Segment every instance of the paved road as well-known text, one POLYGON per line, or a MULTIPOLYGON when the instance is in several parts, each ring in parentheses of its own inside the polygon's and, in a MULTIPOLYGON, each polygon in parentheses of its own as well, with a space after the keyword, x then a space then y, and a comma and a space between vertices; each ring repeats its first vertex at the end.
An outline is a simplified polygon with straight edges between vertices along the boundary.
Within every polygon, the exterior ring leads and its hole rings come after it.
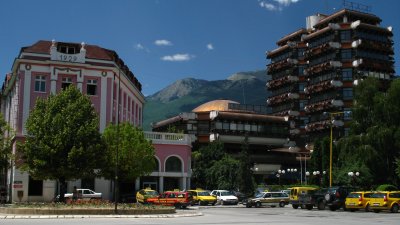
POLYGON ((179 210, 178 215, 198 211, 204 215, 202 216, 167 218, 87 218, 59 219, 6 219, 0 220, 0 224, 15 225, 15 224, 30 225, 56 225, 60 224, 64 225, 68 224, 91 225, 108 225, 112 224, 119 225, 133 225, 137 224, 150 225, 162 225, 166 224, 183 225, 191 224, 200 225, 222 225, 226 224, 233 225, 299 225, 367 225, 400 225, 400 213, 395 214, 384 212, 379 213, 353 212, 355 213, 340 211, 331 212, 330 210, 320 211, 315 209, 311 211, 299 209, 295 210, 287 206, 284 208, 256 208, 234 207, 216 206, 214 207, 204 207, 188 210, 179 210))

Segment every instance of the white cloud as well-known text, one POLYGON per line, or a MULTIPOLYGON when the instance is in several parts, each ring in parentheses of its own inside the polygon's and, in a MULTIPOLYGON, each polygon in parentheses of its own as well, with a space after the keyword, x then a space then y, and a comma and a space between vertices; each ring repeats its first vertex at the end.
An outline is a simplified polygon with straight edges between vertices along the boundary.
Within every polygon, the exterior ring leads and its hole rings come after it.
POLYGON ((144 48, 145 47, 141 44, 139 43, 135 45, 135 48, 138 50, 143 50, 144 48))
POLYGON ((288 6, 293 3, 296 3, 300 0, 273 0, 276 2, 280 5, 287 6, 288 6))
POLYGON ((284 7, 287 7, 291 5, 292 4, 299 2, 301 0, 258 0, 259 2, 260 7, 264 8, 270 11, 282 11, 284 7))
POLYGON ((169 61, 173 62, 178 61, 188 61, 195 57, 193 55, 185 54, 177 54, 173 55, 170 55, 164 56, 160 59, 164 61, 169 61))
POLYGON ((172 44, 173 43, 167 40, 163 39, 161 40, 157 40, 153 43, 156 45, 161 46, 171 46, 172 44))
POLYGON ((270 11, 273 11, 278 10, 278 6, 277 8, 275 5, 262 1, 261 3, 260 1, 260 6, 263 8, 265 8, 270 11))
POLYGON ((214 48, 212 44, 213 43, 209 43, 208 45, 207 43, 207 49, 210 50, 214 50, 214 48))

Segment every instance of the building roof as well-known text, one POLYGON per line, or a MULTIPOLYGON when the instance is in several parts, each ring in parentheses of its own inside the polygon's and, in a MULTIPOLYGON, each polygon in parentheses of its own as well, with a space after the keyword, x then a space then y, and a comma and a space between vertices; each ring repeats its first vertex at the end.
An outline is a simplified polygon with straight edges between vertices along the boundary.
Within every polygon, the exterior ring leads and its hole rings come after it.
POLYGON ((233 110, 229 109, 229 105, 230 103, 235 104, 241 104, 237 102, 230 100, 212 100, 214 101, 207 102, 199 106, 192 110, 192 112, 206 112, 215 111, 231 111, 233 110))
MULTIPOLYGON (((115 63, 128 77, 135 85, 141 92, 142 89, 142 85, 134 75, 130 69, 125 64, 115 51, 103 48, 96 45, 91 45, 85 44, 86 53, 85 58, 92 59, 111 61, 115 62, 115 63)), ((27 53, 46 54, 50 54, 50 49, 52 45, 52 41, 40 40, 34 44, 30 46, 22 47, 19 53, 27 53)), ((61 42, 55 42, 57 46, 57 44, 64 44, 77 46, 81 46, 81 43, 61 42)))
POLYGON ((326 26, 326 24, 330 23, 334 20, 345 15, 349 15, 358 19, 352 19, 355 20, 361 19, 363 20, 367 20, 373 23, 379 24, 381 21, 382 20, 378 17, 372 14, 347 9, 343 9, 339 11, 321 20, 321 21, 314 25, 315 28, 320 28, 326 26))

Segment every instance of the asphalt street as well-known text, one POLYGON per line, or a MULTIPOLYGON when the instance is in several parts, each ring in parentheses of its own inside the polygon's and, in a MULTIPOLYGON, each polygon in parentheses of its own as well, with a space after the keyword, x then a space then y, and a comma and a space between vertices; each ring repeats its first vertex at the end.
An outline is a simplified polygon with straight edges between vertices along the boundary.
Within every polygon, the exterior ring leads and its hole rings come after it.
POLYGON ((391 224, 396 225, 400 224, 400 213, 395 214, 387 212, 376 213, 370 212, 346 212, 341 210, 333 212, 328 210, 320 211, 316 209, 310 211, 301 209, 293 209, 289 206, 282 208, 246 208, 242 206, 234 207, 218 206, 210 207, 196 207, 186 210, 179 210, 175 216, 171 217, 146 218, 142 217, 136 218, 116 218, 111 216, 107 217, 96 217, 80 216, 54 219, 33 217, 29 219, 0 219, 0 224, 15 225, 37 225, 64 225, 68 224, 91 225, 108 225, 112 224, 119 225, 133 225, 137 224, 150 225, 179 224, 210 225, 224 224, 235 225, 244 225, 248 224, 255 225, 275 225, 273 224, 282 225, 339 225, 369 225, 373 225, 377 224, 382 225, 391 224))

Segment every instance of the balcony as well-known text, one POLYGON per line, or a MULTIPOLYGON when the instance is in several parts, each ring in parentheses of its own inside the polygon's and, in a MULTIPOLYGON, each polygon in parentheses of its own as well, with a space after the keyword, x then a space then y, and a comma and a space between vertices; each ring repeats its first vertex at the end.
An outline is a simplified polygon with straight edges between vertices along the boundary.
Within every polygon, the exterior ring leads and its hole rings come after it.
POLYGON ((294 83, 298 81, 300 79, 296 76, 292 76, 291 75, 280 78, 268 81, 266 86, 270 89, 274 89, 285 85, 288 84, 294 83))
POLYGON ((268 72, 269 74, 283 70, 294 65, 298 63, 298 60, 290 58, 285 59, 287 60, 278 61, 280 62, 273 63, 268 66, 268 72))
POLYGON ((312 104, 306 105, 304 109, 306 112, 307 113, 311 113, 323 111, 329 111, 329 109, 340 107, 344 105, 344 103, 342 100, 330 99, 328 100, 326 100, 312 104))
POLYGON ((305 52, 305 58, 309 59, 310 58, 314 58, 325 53, 330 52, 333 50, 339 49, 341 46, 342 45, 338 42, 329 42, 313 48, 306 51, 305 52))
POLYGON ((188 134, 174 133, 151 132, 144 132, 144 136, 147 140, 151 140, 153 144, 168 144, 183 145, 187 145, 191 146, 192 140, 192 139, 188 134))
POLYGON ((365 49, 374 51, 381 52, 391 55, 395 54, 394 53, 393 45, 380 42, 378 42, 367 40, 358 39, 358 40, 352 42, 352 47, 355 48, 365 49))
POLYGON ((269 105, 276 105, 286 101, 294 99, 298 99, 300 97, 298 93, 285 93, 280 95, 268 98, 267 103, 269 105))
POLYGON ((343 86, 343 84, 341 81, 337 80, 326 80, 328 81, 323 81, 323 82, 308 86, 305 89, 304 87, 304 91, 306 94, 310 94, 322 92, 324 91, 343 86))
POLYGON ((304 74, 307 75, 317 74, 325 71, 330 70, 334 68, 342 67, 342 63, 339 61, 329 61, 324 63, 323 63, 312 66, 304 70, 304 74))
POLYGON ((387 73, 394 74, 395 72, 393 62, 389 61, 376 60, 360 58, 361 59, 354 60, 352 63, 353 67, 357 67, 361 69, 362 70, 372 70, 387 73))

